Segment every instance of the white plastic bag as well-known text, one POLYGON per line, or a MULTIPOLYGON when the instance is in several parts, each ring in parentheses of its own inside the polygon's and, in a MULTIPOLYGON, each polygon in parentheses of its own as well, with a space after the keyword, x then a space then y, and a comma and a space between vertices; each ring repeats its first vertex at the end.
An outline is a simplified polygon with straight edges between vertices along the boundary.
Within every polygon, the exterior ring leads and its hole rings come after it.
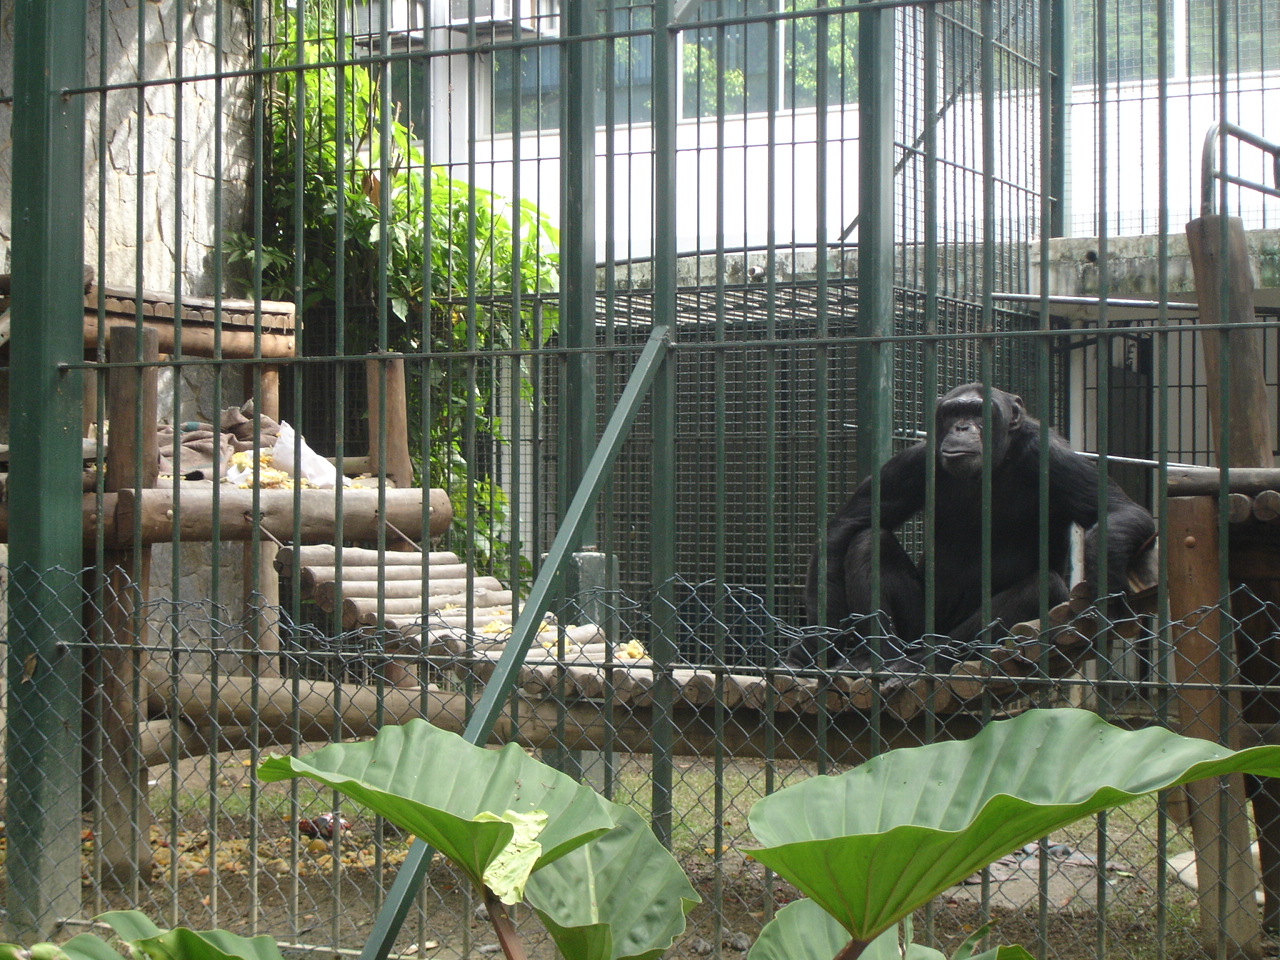
MULTIPOLYGON (((294 461, 295 445, 295 430, 285 421, 280 421, 278 434, 272 453, 274 466, 297 478, 308 481, 316 487, 330 489, 335 487, 339 475, 334 465, 311 449, 306 443, 305 439, 301 440, 299 462, 295 467, 294 461)), ((350 480, 344 477, 343 484, 350 484, 350 480)))

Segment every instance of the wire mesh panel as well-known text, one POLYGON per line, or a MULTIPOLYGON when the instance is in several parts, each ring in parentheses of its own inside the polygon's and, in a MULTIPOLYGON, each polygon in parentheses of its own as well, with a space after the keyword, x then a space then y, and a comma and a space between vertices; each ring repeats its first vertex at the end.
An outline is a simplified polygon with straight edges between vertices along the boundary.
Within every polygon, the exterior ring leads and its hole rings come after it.
MULTIPOLYGON (((494 745, 512 741, 644 816, 703 897, 668 953, 679 957, 742 954, 799 890, 751 858, 750 805, 804 778, 846 770, 888 750, 963 737, 1034 708, 1085 707, 1125 727, 1164 725, 1236 748, 1274 742, 1276 681, 1277 368, 1276 134, 1262 105, 1278 86, 1276 18, 1258 2, 1012 1, 835 5, 811 0, 382 0, 53 0, 0 5, 0 349, 6 657, 4 887, 11 937, 64 939, 112 908, 140 908, 158 923, 269 935, 293 952, 463 958, 500 950, 469 878, 437 857, 411 886, 418 841, 332 789, 254 777, 265 753, 301 754, 416 718, 494 745), (958 421, 986 438, 970 483, 954 482, 939 446, 958 421), (841 530, 858 523, 872 545, 856 556, 841 530), (972 381, 978 389, 936 415, 939 398, 972 381)), ((983 923, 1042 957, 1269 956, 1280 917, 1280 802, 1270 781, 1230 779, 1161 794, 1010 851, 918 911, 915 938, 952 952, 983 923)), ((530 907, 513 911, 531 958, 556 954, 530 907)))

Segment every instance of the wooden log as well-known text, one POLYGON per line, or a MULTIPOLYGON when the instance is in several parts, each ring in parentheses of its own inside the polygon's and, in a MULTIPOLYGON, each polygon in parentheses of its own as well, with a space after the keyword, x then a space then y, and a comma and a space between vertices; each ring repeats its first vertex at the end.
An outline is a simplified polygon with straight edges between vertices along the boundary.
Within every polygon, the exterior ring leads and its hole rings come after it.
POLYGON ((1244 522, 1253 519, 1253 500, 1249 495, 1242 493, 1229 493, 1228 498, 1228 521, 1234 524, 1244 522))
MULTIPOLYGON (((1216 496, 1220 488, 1221 472, 1215 467, 1170 467, 1168 471, 1168 483, 1167 488, 1169 496, 1216 496)), ((1265 490, 1280 490, 1280 468, 1234 467, 1230 469, 1228 479, 1229 491, 1243 493, 1256 496, 1265 490)))
MULTIPOLYGON (((149 488, 155 486, 159 468, 158 439, 156 428, 158 413, 157 407, 158 371, 155 366, 109 368, 107 391, 107 414, 111 425, 105 459, 106 466, 105 489, 111 493, 127 487, 149 488)), ((112 363, 155 364, 158 360, 158 339, 154 331, 119 326, 110 332, 108 355, 112 363)))
POLYGON ((368 400, 368 424, 370 473, 376 477, 385 475, 399 487, 411 487, 414 481, 413 469, 409 451, 407 401, 404 362, 403 358, 374 357, 366 361, 368 400), (384 401, 386 414, 384 430, 382 414, 384 401))
MULTIPOLYGON (((184 323, 182 334, 182 353, 186 356, 213 357, 217 346, 221 346, 221 354, 224 359, 250 359, 260 355, 255 353, 257 342, 252 331, 223 328, 219 334, 211 325, 184 323)), ((292 334, 262 332, 261 337, 261 356, 271 358, 288 358, 296 355, 296 337, 292 334)), ((143 317, 143 327, 156 333, 160 352, 170 355, 175 355, 173 318, 143 317)), ((84 335, 86 351, 96 350, 98 343, 99 317, 96 310, 85 312, 84 335)), ((109 331, 120 328, 136 329, 135 317, 107 314, 105 324, 109 331)))
MULTIPOLYGON (((453 656, 468 656, 480 652, 499 655, 504 651, 510 636, 511 615, 504 607, 504 613, 486 620, 478 609, 473 619, 477 630, 496 622, 508 624, 507 629, 499 634, 467 633, 465 621, 438 627, 433 616, 427 629, 433 648, 453 656)), ((601 626, 587 624, 566 628, 566 660, 588 659, 603 664, 628 665, 636 661, 615 657, 607 660, 609 647, 601 626)), ((557 652, 556 630, 540 630, 540 636, 531 650, 544 650, 553 655, 557 652)), ((399 628, 401 634, 408 643, 420 643, 422 624, 399 628)))
MULTIPOLYGON (((1200 338, 1206 375, 1210 436, 1216 439, 1222 414, 1221 370, 1223 349, 1228 353, 1230 385, 1226 398, 1230 452, 1225 465, 1233 467, 1266 468, 1273 467, 1273 433, 1268 415, 1269 405, 1259 331, 1247 327, 1238 330, 1204 331, 1200 338)), ((1188 243, 1199 307, 1199 322, 1206 324, 1250 324, 1255 322, 1254 284, 1243 224, 1239 217, 1205 216, 1186 224, 1188 243)), ((1224 457, 1219 450, 1220 466, 1224 457)))
MULTIPOLYGON (((282 610, 279 578, 274 571, 273 562, 275 550, 272 544, 249 540, 243 547, 246 621, 245 636, 253 651, 243 659, 243 668, 251 674, 279 676, 280 672, 277 656, 280 650, 282 610)), ((255 365, 244 368, 245 393, 254 398, 253 407, 256 413, 278 421, 280 416, 279 389, 279 367, 274 365, 255 365)))
MULTIPOLYGON (((457 565, 461 562, 455 553, 444 551, 424 553, 380 552, 373 549, 350 547, 344 547, 341 552, 344 566, 387 566, 400 565, 421 567, 424 561, 433 567, 440 565, 457 565)), ((276 555, 275 564, 277 571, 285 573, 296 563, 306 567, 334 567, 339 551, 332 543, 300 546, 287 546, 280 548, 276 555)), ((435 505, 435 494, 444 492, 433 489, 431 493, 433 509, 435 505)))
POLYGON ((676 689, 676 697, 694 705, 701 705, 714 702, 716 689, 715 676, 710 670, 677 669, 672 672, 673 681, 676 689))
POLYGON ((644 707, 652 704, 652 689, 654 682, 653 664, 649 662, 635 665, 615 672, 615 687, 621 700, 635 707, 644 707))
POLYGON ((1253 499, 1253 512, 1254 518, 1262 522, 1270 522, 1280 518, 1280 491, 1272 489, 1260 491, 1253 499))
MULTIPOLYGON (((247 540, 263 529, 279 540, 292 540, 295 535, 294 501, 297 496, 299 507, 298 524, 303 542, 331 542, 336 538, 355 540, 374 540, 387 529, 378 513, 379 492, 374 490, 344 490, 344 529, 335 530, 337 490, 253 490, 223 485, 219 490, 219 531, 222 540, 247 540), (255 493, 258 499, 258 516, 252 514, 255 493)), ((140 525, 143 543, 169 542, 173 537, 175 525, 184 541, 209 541, 213 534, 213 485, 193 483, 182 485, 180 516, 174 517, 175 500, 172 488, 122 492, 116 513, 117 536, 131 536, 135 519, 140 525)), ((421 507, 424 490, 417 489, 386 491, 386 520, 412 537, 423 538, 421 507)), ((443 490, 431 490, 430 536, 438 535, 446 530, 452 514, 443 490)))
MULTIPOLYGON (((175 690, 182 723, 209 739, 215 726, 225 737, 236 738, 254 732, 257 745, 287 748, 294 742, 325 742, 371 736, 382 726, 424 717, 435 726, 462 733, 470 710, 467 694, 429 689, 378 688, 344 683, 336 696, 333 682, 303 681, 295 692, 292 679, 223 677, 216 683, 204 675, 182 675, 158 680, 161 701, 167 703, 175 690)), ((677 701, 674 718, 675 740, 671 747, 675 756, 714 756, 719 750, 731 756, 755 759, 824 760, 837 765, 855 765, 886 749, 922 743, 922 727, 885 718, 874 737, 864 715, 851 711, 825 720, 828 732, 825 747, 819 743, 816 717, 781 713, 768 722, 746 716, 719 731, 711 721, 709 710, 677 701)), ((610 713, 595 702, 561 705, 515 694, 516 708, 502 713, 491 732, 489 743, 515 742, 529 748, 560 746, 569 749, 651 753, 654 720, 649 709, 619 702, 610 713)), ((170 740, 163 726, 175 721, 154 718, 143 741, 153 746, 145 758, 148 764, 168 764, 170 740)), ((973 736, 983 726, 980 718, 955 715, 934 737, 963 739, 973 736)), ((198 734, 180 742, 195 750, 209 749, 198 734)))
MULTIPOLYGON (((345 599, 372 599, 381 596, 389 600, 410 599, 415 598, 419 600, 423 597, 422 583, 420 579, 405 579, 381 581, 363 580, 348 580, 345 575, 340 585, 334 580, 317 583, 312 593, 312 598, 324 611, 332 611, 338 592, 345 599)), ((503 590, 503 585, 494 577, 476 577, 471 580, 463 579, 443 579, 430 581, 428 596, 466 596, 469 590, 494 592, 503 590)))
MULTIPOLYGON (((114 549, 106 552, 106 589, 97 664, 88 664, 88 675, 102 675, 101 687, 94 697, 102 729, 101 770, 95 803, 100 816, 99 850, 107 883, 124 886, 138 878, 149 879, 155 866, 148 838, 151 822, 146 771, 136 761, 135 727, 143 718, 135 693, 135 679, 147 669, 149 640, 143 610, 150 594, 151 548, 144 544, 138 550, 114 549)), ((120 326, 109 331, 108 358, 113 364, 139 364, 109 368, 107 390, 107 412, 111 425, 106 457, 105 489, 110 492, 155 485, 159 464, 156 424, 158 419, 158 337, 154 331, 120 326)))
MULTIPOLYGON (((1222 688, 1236 678, 1224 672, 1235 658, 1220 656, 1220 646, 1231 633, 1223 629, 1217 573, 1219 544, 1216 505, 1212 497, 1181 497, 1168 499, 1168 544, 1166 548, 1176 681, 1181 733, 1219 743, 1223 731, 1234 729, 1241 705, 1222 688)), ((1215 945, 1219 930, 1224 931, 1229 956, 1253 958, 1261 956, 1261 927, 1255 899, 1258 877, 1250 850, 1249 822, 1243 777, 1233 774, 1222 788, 1217 780, 1199 781, 1186 786, 1192 805, 1192 827, 1199 883, 1200 935, 1206 946, 1215 945), (1220 915, 1219 904, 1221 887, 1225 886, 1225 914, 1220 915)), ((1239 748, 1239 734, 1231 734, 1227 746, 1239 748)))
MULTIPOLYGON (((430 587, 439 581, 464 579, 468 570, 464 564, 442 564, 428 565, 425 571, 420 565, 402 564, 386 564, 381 567, 371 565, 343 566, 342 577, 344 583, 366 581, 406 581, 422 585, 424 578, 430 587)), ((338 572, 336 566, 307 566, 302 568, 300 575, 300 585, 305 598, 309 597, 318 584, 335 582, 338 572)), ((282 571, 278 556, 275 561, 276 570, 288 577, 287 569, 282 571)))
POLYGON ((448 605, 465 606, 470 603, 479 606, 493 606, 510 604, 512 599, 511 591, 479 589, 468 595, 439 596, 384 600, 380 602, 375 598, 344 598, 342 605, 342 621, 345 629, 352 629, 358 626, 385 626, 390 629, 397 629, 400 622, 415 620, 420 620, 424 615, 448 605))

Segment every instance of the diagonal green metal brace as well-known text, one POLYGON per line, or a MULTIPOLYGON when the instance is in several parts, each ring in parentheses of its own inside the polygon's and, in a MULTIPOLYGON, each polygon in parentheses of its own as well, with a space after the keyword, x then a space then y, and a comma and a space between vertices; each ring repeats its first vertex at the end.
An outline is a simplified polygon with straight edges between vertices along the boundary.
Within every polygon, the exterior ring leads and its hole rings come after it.
MULTIPOLYGON (((611 469, 671 345, 668 327, 654 327, 603 433, 527 599, 514 626, 511 637, 462 735, 471 744, 485 743, 509 694, 514 688, 518 673, 546 612, 557 581, 611 469)), ((380 911, 360 960, 386 960, 432 857, 432 850, 422 839, 415 839, 380 911)))

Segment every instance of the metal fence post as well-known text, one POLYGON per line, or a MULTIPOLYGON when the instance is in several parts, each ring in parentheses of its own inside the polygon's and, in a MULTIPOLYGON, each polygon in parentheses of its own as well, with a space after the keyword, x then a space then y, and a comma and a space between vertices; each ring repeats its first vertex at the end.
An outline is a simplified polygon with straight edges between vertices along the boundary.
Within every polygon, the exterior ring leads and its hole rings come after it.
POLYGON ((86 0, 17 0, 14 22, 15 57, 13 116, 11 416, 9 676, 17 681, 9 685, 7 852, 9 936, 21 943, 49 936, 58 921, 80 910, 80 656, 82 604, 81 435, 82 373, 66 367, 83 358, 83 198, 85 115, 83 97, 62 92, 84 84, 86 0))
MULTIPOLYGON (((860 338, 883 338, 894 333, 894 190, 895 40, 896 9, 872 5, 859 13, 859 145, 858 334, 860 338)), ((894 391, 894 348, 892 343, 874 339, 859 349, 858 362, 857 421, 860 427, 857 443, 858 478, 871 474, 891 455, 891 422, 894 391)))

